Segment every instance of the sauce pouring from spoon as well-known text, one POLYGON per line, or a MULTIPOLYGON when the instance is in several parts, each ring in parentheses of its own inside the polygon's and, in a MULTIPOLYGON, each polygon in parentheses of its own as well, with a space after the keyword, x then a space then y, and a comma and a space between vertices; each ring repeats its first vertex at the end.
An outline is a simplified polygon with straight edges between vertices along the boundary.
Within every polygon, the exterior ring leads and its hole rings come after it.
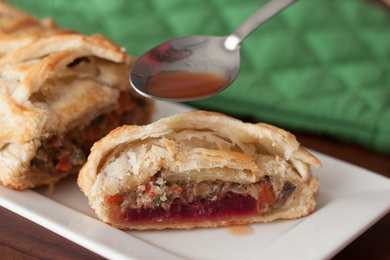
POLYGON ((217 94, 228 87, 238 76, 240 65, 240 43, 253 31, 272 17, 296 1, 294 0, 271 0, 243 23, 234 33, 226 37, 206 36, 192 36, 173 39, 163 43, 151 49, 138 59, 133 66, 130 72, 129 78, 131 85, 137 92, 143 96, 166 100, 177 101, 189 101, 203 99, 217 94))

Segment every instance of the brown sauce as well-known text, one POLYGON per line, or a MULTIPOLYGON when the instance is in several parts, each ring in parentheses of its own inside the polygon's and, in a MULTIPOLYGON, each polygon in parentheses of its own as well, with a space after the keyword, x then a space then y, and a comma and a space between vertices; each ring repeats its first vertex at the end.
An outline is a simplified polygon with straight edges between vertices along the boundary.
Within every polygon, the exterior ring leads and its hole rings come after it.
POLYGON ((246 236, 254 233, 254 231, 253 227, 246 225, 242 225, 238 226, 232 226, 227 229, 230 234, 236 236, 246 236))
POLYGON ((152 95, 164 98, 186 98, 199 97, 206 96, 219 90, 223 88, 228 82, 222 77, 218 75, 209 73, 197 73, 173 71, 164 71, 152 76, 148 80, 146 86, 146 91, 152 95))

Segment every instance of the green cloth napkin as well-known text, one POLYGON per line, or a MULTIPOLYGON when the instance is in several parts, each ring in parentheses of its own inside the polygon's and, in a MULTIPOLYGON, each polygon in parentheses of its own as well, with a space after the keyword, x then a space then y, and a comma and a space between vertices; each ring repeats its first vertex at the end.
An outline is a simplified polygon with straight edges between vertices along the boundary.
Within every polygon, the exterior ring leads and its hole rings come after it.
MULTIPOLYGON (((308 131, 330 135, 345 140, 353 141, 380 151, 390 152, 390 10, 366 0, 300 0, 299 2, 252 34, 242 46, 242 66, 240 76, 233 86, 217 96, 203 101, 191 103, 196 106, 225 112, 236 115, 253 117, 295 130, 308 131)), ((40 17, 51 16, 62 26, 78 30, 85 33, 102 33, 126 47, 130 54, 139 55, 158 43, 172 37, 197 34, 212 35, 225 35, 231 32, 249 15, 267 1, 261 0, 145 0, 134 1, 116 0, 112 1, 96 0, 71 1, 65 0, 37 1, 25 0, 13 0, 11 3, 40 17)))

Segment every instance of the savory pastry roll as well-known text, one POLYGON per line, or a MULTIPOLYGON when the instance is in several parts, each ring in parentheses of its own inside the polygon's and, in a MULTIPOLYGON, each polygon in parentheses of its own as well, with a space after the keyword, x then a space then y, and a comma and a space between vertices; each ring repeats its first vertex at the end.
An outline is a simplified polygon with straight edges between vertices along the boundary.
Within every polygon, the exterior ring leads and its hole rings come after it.
POLYGON ((122 49, 100 35, 86 36, 59 29, 51 22, 39 21, 0 2, 0 179, 1 184, 17 189, 24 189, 46 184, 51 184, 68 175, 79 171, 93 143, 121 124, 138 124, 147 123, 151 110, 151 103, 131 92, 127 77, 132 60, 122 49))
POLYGON ((147 126, 124 126, 116 129, 94 145, 89 156, 78 177, 78 184, 89 200, 91 206, 101 220, 121 229, 151 229, 212 227, 296 218, 307 215, 315 210, 316 203, 315 198, 319 185, 317 179, 309 173, 311 166, 320 166, 320 161, 299 144, 293 135, 283 130, 263 123, 255 124, 245 123, 218 113, 196 111, 181 114, 160 120, 147 126))

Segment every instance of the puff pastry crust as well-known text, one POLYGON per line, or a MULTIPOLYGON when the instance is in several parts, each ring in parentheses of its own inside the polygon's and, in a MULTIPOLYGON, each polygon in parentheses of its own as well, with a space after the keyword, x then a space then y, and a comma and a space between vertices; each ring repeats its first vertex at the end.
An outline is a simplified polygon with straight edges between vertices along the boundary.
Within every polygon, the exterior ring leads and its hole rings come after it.
MULTIPOLYGON (((126 123, 147 123, 151 112, 151 103, 131 92, 128 83, 127 72, 133 60, 119 47, 101 35, 86 36, 57 27, 51 19, 39 20, 0 2, 0 166, 0 183, 18 190, 53 183, 69 174, 68 167, 63 165, 61 173, 54 173, 49 170, 31 166, 38 151, 53 136, 62 142, 68 132, 77 129, 82 132, 84 127, 91 131, 90 123, 100 116, 114 113, 119 114, 124 108, 118 106, 122 98, 128 118, 119 120, 113 127, 126 123), (134 117, 129 116, 133 113, 134 117)), ((80 133, 71 135, 79 143, 83 143, 80 133)), ((74 150, 79 148, 69 144, 74 150)), ((48 156, 40 152, 41 157, 48 156)))
POLYGON ((320 166, 319 160, 298 143, 293 135, 283 130, 264 123, 255 124, 245 123, 233 118, 215 112, 194 111, 166 118, 145 126, 125 126, 115 129, 94 145, 89 156, 78 177, 78 183, 98 217, 105 222, 122 229, 153 229, 211 227, 269 221, 302 217, 314 211, 316 203, 315 198, 319 185, 316 177, 312 176, 310 168, 320 166))

